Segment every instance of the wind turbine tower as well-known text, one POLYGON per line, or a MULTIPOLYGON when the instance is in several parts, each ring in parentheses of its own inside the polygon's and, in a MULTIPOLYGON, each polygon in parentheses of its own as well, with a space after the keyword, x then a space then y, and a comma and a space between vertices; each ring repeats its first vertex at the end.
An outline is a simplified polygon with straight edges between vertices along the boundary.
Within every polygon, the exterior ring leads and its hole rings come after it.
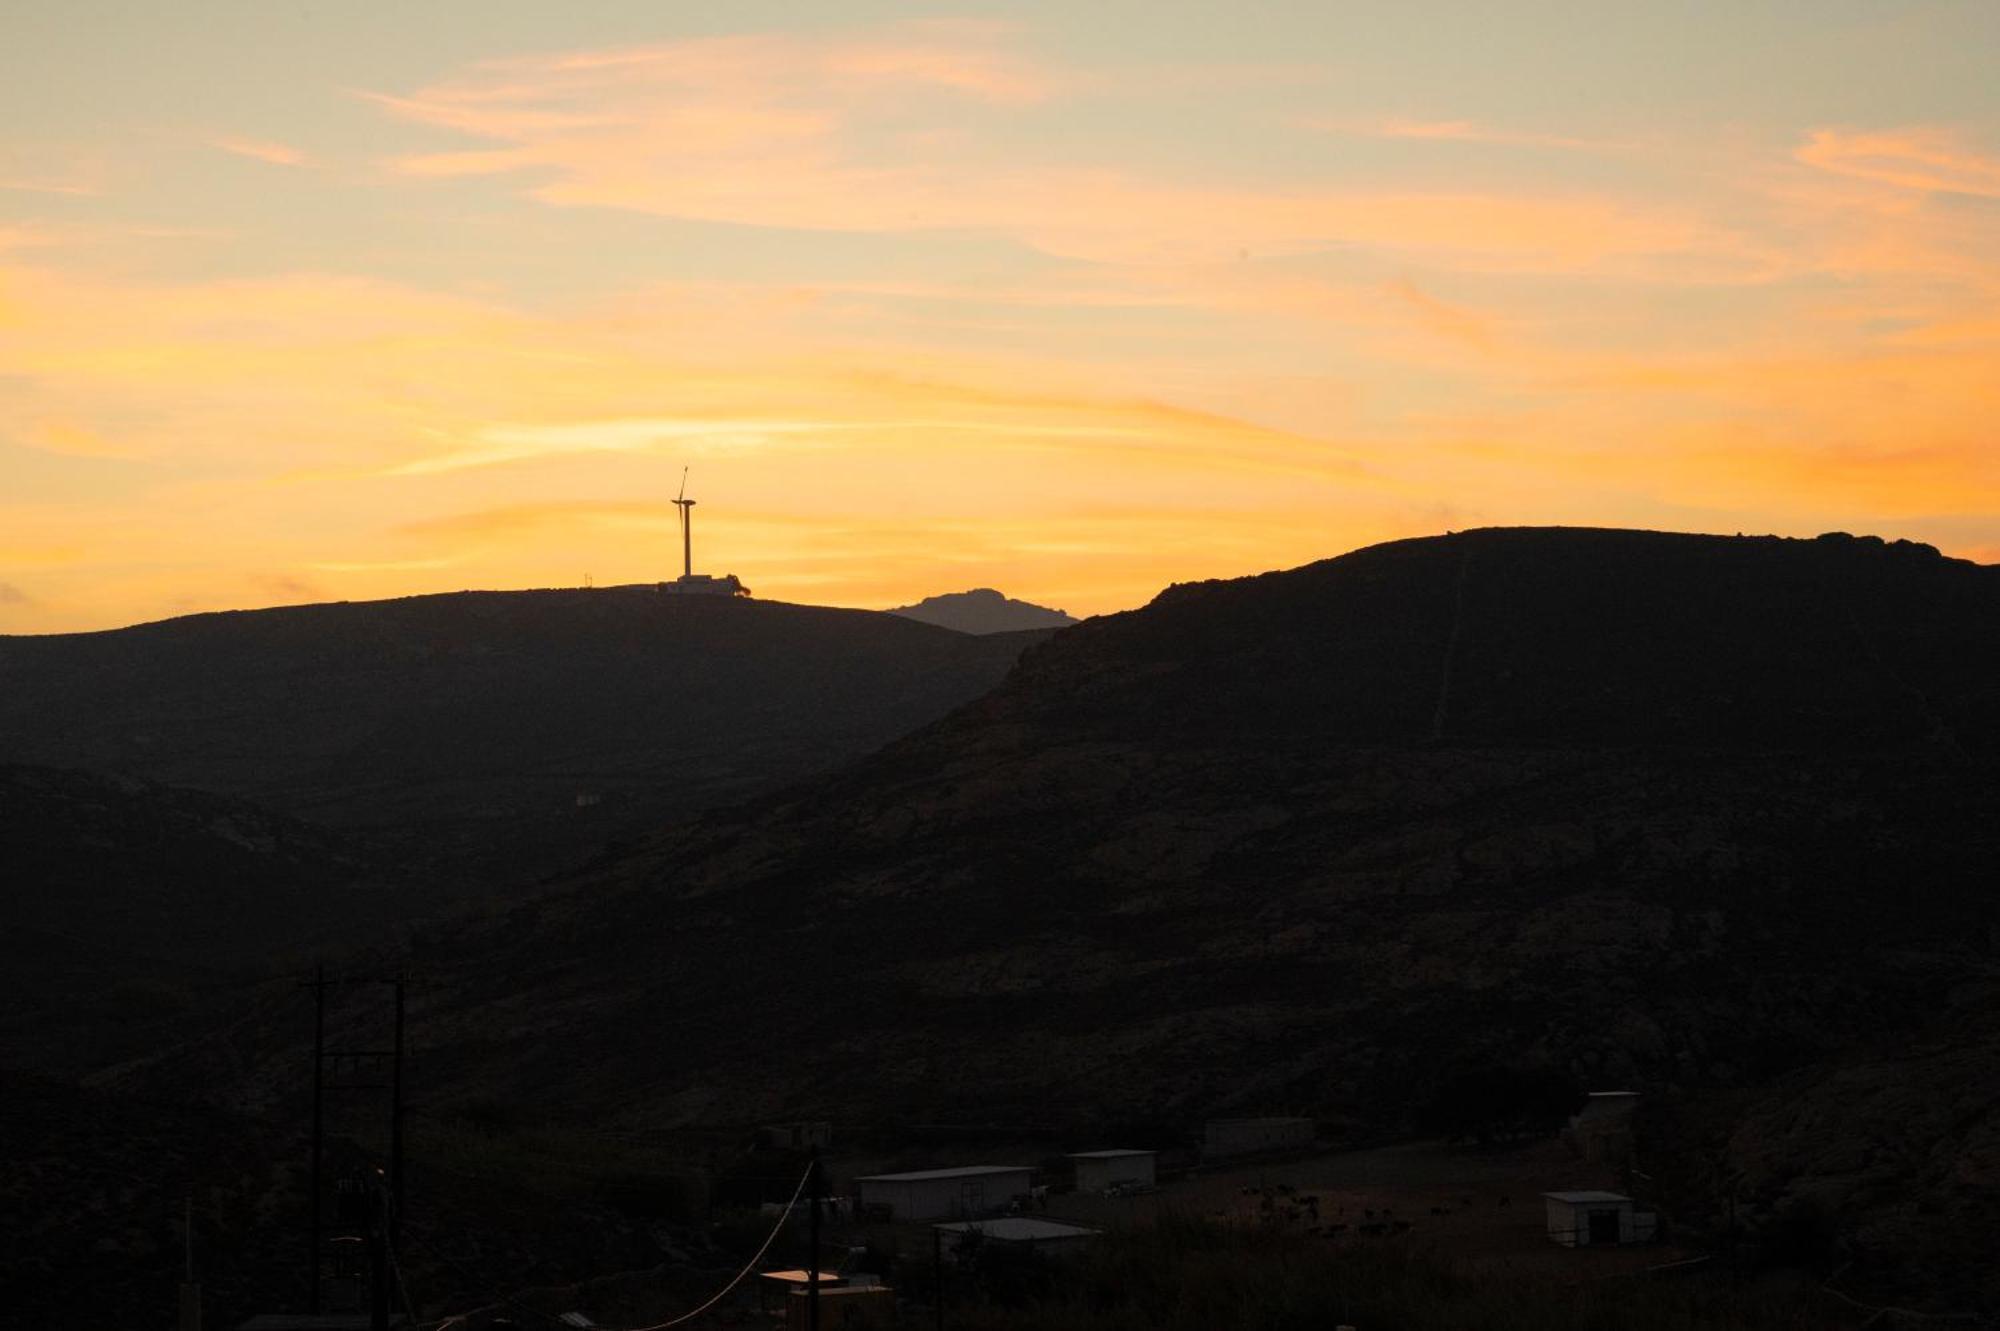
POLYGON ((659 584, 659 591, 674 594, 714 595, 734 597, 751 595, 749 590, 732 574, 718 576, 706 574, 696 575, 692 568, 691 531, 691 512, 697 501, 686 497, 687 470, 684 466, 681 489, 673 504, 678 508, 683 544, 683 574, 677 579, 659 584))
POLYGON ((684 466, 683 477, 679 495, 673 502, 679 510, 680 525, 683 538, 684 565, 683 580, 692 579, 691 546, 691 511, 697 502, 686 497, 685 493, 688 473, 688 468, 684 466))

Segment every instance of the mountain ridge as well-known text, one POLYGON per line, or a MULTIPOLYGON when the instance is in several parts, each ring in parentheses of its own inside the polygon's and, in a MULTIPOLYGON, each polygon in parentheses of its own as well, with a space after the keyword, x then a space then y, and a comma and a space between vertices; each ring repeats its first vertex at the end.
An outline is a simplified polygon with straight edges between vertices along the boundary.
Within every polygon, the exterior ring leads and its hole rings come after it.
POLYGON ((0 760, 84 767, 244 798, 335 827, 404 834, 408 853, 430 861, 472 857, 482 871, 520 876, 549 871, 665 820, 780 786, 869 750, 991 687, 1030 637, 973 638, 875 612, 660 594, 645 588, 460 593, 196 615, 87 634, 0 638, 0 760))

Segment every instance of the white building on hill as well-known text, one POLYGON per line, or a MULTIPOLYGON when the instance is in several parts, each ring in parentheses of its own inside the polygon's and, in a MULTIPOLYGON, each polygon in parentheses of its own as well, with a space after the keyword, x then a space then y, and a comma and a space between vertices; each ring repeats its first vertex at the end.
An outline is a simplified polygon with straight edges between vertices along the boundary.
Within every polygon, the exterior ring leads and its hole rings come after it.
POLYGON ((1156 1152, 1130 1149, 1113 1149, 1070 1154, 1069 1159, 1074 1162, 1077 1190, 1089 1192, 1101 1192, 1112 1186, 1121 1185, 1150 1188, 1156 1185, 1156 1152))
POLYGON ((1033 1167, 995 1166, 974 1166, 866 1176, 855 1179, 858 1200, 864 1215, 885 1207, 888 1217, 901 1222, 953 1218, 976 1218, 1004 1210, 1015 1198, 1030 1196, 1034 1174, 1033 1167))

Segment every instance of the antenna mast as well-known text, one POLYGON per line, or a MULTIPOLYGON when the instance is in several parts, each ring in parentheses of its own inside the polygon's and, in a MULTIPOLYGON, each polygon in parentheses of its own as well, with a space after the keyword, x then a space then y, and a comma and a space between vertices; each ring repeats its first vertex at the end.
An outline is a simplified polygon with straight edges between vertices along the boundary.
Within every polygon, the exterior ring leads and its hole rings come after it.
POLYGON ((684 559, 684 577, 692 578, 691 547, 691 510, 697 501, 685 498, 688 468, 684 466, 683 477, 679 495, 673 502, 679 510, 680 522, 683 537, 684 559))

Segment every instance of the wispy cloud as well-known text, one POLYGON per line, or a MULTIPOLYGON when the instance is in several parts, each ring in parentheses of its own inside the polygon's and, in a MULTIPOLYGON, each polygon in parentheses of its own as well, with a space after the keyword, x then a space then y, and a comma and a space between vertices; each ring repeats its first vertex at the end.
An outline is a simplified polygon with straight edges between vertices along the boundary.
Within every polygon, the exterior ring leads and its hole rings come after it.
POLYGON ((668 501, 561 500, 523 503, 400 524, 395 530, 400 535, 424 537, 511 537, 542 528, 582 522, 606 522, 664 526, 677 521, 678 511, 668 501))
POLYGON ((63 182, 16 179, 0 179, 0 190, 18 192, 71 196, 97 196, 101 191, 95 187, 81 184, 63 182))
POLYGON ((234 137, 225 137, 211 141, 211 146, 224 152, 281 166, 297 166, 307 163, 307 155, 301 150, 280 142, 234 137))
POLYGON ((105 152, 84 142, 38 142, 15 131, 0 138, 0 191, 54 196, 97 197, 104 195, 107 167, 105 152))
POLYGON ((17 436, 23 442, 42 451, 70 456, 109 459, 131 459, 142 455, 138 451, 106 438, 101 432, 71 420, 46 418, 29 423, 17 436))
POLYGON ((1940 129, 1922 128, 1852 133, 1833 129, 1816 130, 1795 153, 1797 161, 1831 172, 1918 191, 2000 198, 2000 158, 1982 154, 1963 145, 1952 133, 1940 129))
POLYGON ((391 560, 317 561, 309 566, 318 571, 338 573, 400 572, 437 570, 451 566, 454 561, 447 557, 391 560))
MULTIPOLYGON (((1201 456, 1218 468, 1296 468, 1315 441, 1239 419, 1146 401, 1120 401, 985 390, 946 383, 912 381, 890 376, 807 376, 780 387, 766 382, 765 395, 796 395, 801 405, 821 408, 815 416, 779 417, 764 413, 609 419, 481 426, 460 443, 383 468, 379 475, 416 477, 588 454, 648 455, 665 458, 704 458, 782 449, 788 456, 817 453, 831 458, 861 445, 877 451, 1072 452, 1138 457, 1201 456)), ((1320 445, 1306 469, 1315 474, 1363 474, 1353 461, 1320 445)))
POLYGON ((1390 290, 1418 319, 1422 325, 1439 336, 1461 343, 1480 351, 1492 351, 1495 345, 1494 334, 1489 321, 1445 302, 1423 291, 1406 277, 1392 284, 1390 290))
POLYGON ((1390 139, 1481 144, 1516 147, 1609 153, 1630 146, 1615 141, 1510 129, 1465 119, 1421 120, 1390 117, 1379 119, 1307 119, 1309 127, 1343 134, 1390 139))
POLYGON ((481 428, 467 446, 415 459, 387 468, 384 474, 410 476, 429 475, 531 459, 590 453, 653 452, 666 443, 701 456, 758 446, 778 436, 805 436, 862 427, 840 422, 717 418, 713 419, 627 419, 541 425, 498 425, 481 428))
MULTIPOLYGON (((376 103, 403 118, 501 145, 403 156, 393 169, 418 178, 521 173, 522 189, 550 205, 619 209, 762 227, 882 233, 957 232, 1003 234, 1051 254, 1101 263, 1200 263, 1360 249, 1412 254, 1477 270, 1586 271, 1691 251, 1740 263, 1739 245, 1725 229, 1690 212, 1614 198, 1583 188, 1512 193, 1454 188, 1388 190, 1305 180, 1279 189, 1134 171, 1116 162, 1059 164, 1010 146, 1009 117, 1032 105, 1091 85, 1087 74, 1047 74, 980 29, 943 28, 873 39, 734 38, 483 64, 454 79, 402 95, 371 94, 376 103), (940 140, 933 127, 954 118, 962 127, 940 140)), ((1503 132, 1461 122, 1389 123, 1396 134, 1575 147, 1583 141, 1503 132)))

